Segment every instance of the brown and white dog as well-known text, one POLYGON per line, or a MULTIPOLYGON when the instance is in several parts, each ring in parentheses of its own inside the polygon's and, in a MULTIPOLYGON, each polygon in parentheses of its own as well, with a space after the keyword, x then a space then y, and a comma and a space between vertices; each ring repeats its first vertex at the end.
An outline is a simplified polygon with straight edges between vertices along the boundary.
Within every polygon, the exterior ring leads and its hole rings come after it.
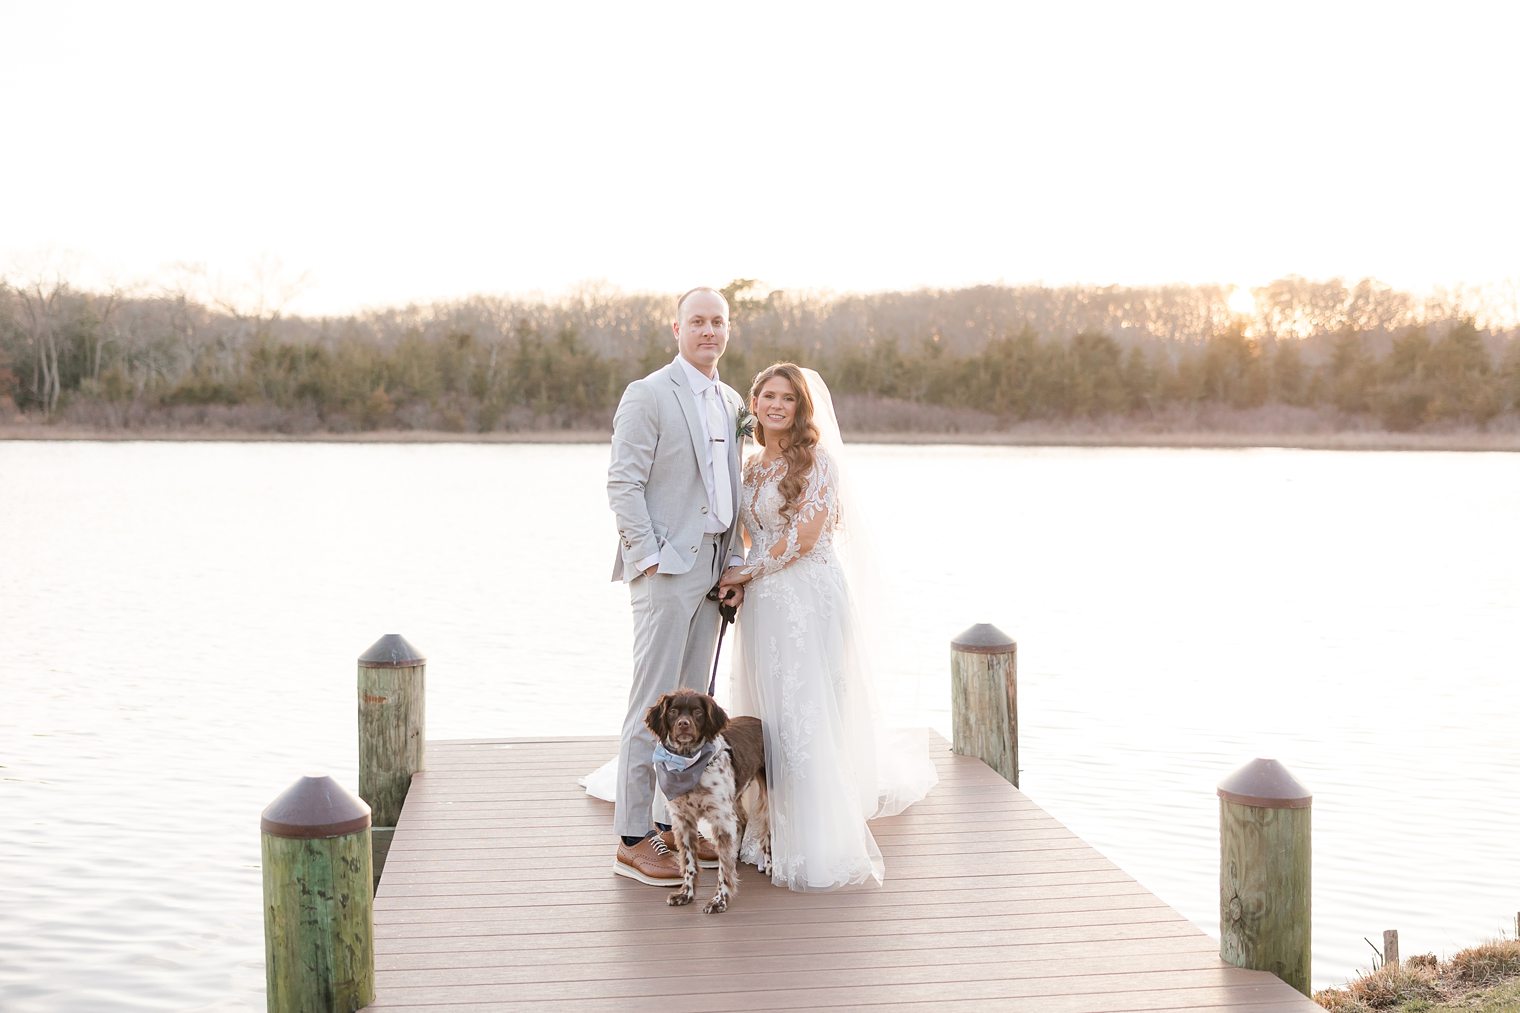
POLYGON ((737 860, 748 819, 755 821, 766 867, 770 864, 770 842, 761 721, 752 717, 730 718, 710 695, 683 688, 663 696, 646 713, 646 722, 668 754, 664 762, 656 749, 656 772, 667 795, 669 813, 679 851, 683 877, 683 885, 668 896, 667 903, 675 907, 693 902, 698 874, 696 851, 699 821, 707 820, 719 860, 716 891, 703 913, 723 913, 737 890, 737 860), (758 790, 753 814, 747 814, 740 794, 753 782, 758 790), (685 770, 678 769, 683 761, 691 764, 685 770))

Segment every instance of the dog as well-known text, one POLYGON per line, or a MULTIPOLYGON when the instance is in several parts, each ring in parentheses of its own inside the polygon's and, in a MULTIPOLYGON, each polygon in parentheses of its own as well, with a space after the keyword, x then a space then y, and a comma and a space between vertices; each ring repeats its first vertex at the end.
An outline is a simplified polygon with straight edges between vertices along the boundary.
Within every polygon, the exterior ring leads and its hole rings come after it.
POLYGON ((656 748, 656 772, 667 795, 668 807, 679 851, 683 878, 682 886, 666 898, 670 906, 688 905, 694 900, 698 875, 697 842, 699 820, 707 820, 718 859, 716 892, 702 911, 709 914, 724 912, 737 890, 738 853, 748 822, 755 822, 766 868, 770 863, 770 841, 761 720, 751 717, 730 718, 710 695, 685 688, 663 695, 647 712, 645 721, 666 753, 656 748), (748 814, 740 794, 753 783, 757 788, 754 813, 748 814))

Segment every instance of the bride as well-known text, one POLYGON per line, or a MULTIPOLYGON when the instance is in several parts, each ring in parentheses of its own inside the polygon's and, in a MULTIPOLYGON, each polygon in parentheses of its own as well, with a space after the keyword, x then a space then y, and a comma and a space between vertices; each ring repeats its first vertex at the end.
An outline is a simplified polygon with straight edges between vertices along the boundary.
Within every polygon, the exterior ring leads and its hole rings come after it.
MULTIPOLYGON (((794 890, 820 890, 884 879, 884 863, 866 820, 899 812, 923 797, 938 779, 921 734, 887 730, 880 719, 864 654, 864 640, 842 556, 856 530, 858 507, 845 494, 841 439, 828 390, 816 372, 780 362, 759 372, 750 389, 750 408, 757 418, 756 440, 763 449, 745 464, 740 515, 748 548, 745 564, 728 569, 720 583, 745 587, 737 634, 730 712, 760 717, 764 728, 771 831, 771 881, 794 890)), ((758 849, 747 841, 744 855, 751 860, 758 849)))
MULTIPOLYGON (((763 450, 745 462, 739 510, 747 548, 745 563, 725 571, 720 585, 745 587, 737 625, 728 712, 761 718, 764 730, 771 838, 770 878, 774 884, 801 892, 883 881, 885 865, 867 820, 896 814, 924 797, 938 780, 922 730, 888 728, 877 705, 857 598, 869 583, 859 576, 870 553, 862 543, 859 506, 847 487, 842 444, 829 390, 815 371, 780 362, 759 372, 751 386, 749 407, 758 419, 754 438, 763 450)), ((581 780, 590 795, 611 800, 616 784, 616 758, 581 780)), ((760 842, 747 838, 740 857, 758 866, 760 842)))

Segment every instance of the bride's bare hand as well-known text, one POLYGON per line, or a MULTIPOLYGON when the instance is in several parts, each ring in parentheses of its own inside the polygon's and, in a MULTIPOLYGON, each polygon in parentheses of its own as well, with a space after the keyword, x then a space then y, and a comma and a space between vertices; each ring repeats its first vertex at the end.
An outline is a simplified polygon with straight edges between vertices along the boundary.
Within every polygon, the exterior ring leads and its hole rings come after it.
POLYGON ((720 585, 719 599, 720 603, 738 609, 742 604, 745 593, 744 585, 729 585, 720 585))
POLYGON ((737 566, 730 566, 722 575, 719 581, 720 585, 741 587, 751 580, 751 575, 744 572, 742 568, 737 566))

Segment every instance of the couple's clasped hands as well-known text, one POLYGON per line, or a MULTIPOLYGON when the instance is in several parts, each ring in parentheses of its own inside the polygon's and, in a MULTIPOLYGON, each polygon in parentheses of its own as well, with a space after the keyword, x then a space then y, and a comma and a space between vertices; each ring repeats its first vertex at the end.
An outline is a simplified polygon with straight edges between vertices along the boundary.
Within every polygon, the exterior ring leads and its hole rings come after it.
POLYGON ((747 583, 751 580, 752 574, 744 572, 741 566, 729 566, 720 577, 718 588, 718 601, 722 604, 730 606, 737 609, 742 603, 747 583))

